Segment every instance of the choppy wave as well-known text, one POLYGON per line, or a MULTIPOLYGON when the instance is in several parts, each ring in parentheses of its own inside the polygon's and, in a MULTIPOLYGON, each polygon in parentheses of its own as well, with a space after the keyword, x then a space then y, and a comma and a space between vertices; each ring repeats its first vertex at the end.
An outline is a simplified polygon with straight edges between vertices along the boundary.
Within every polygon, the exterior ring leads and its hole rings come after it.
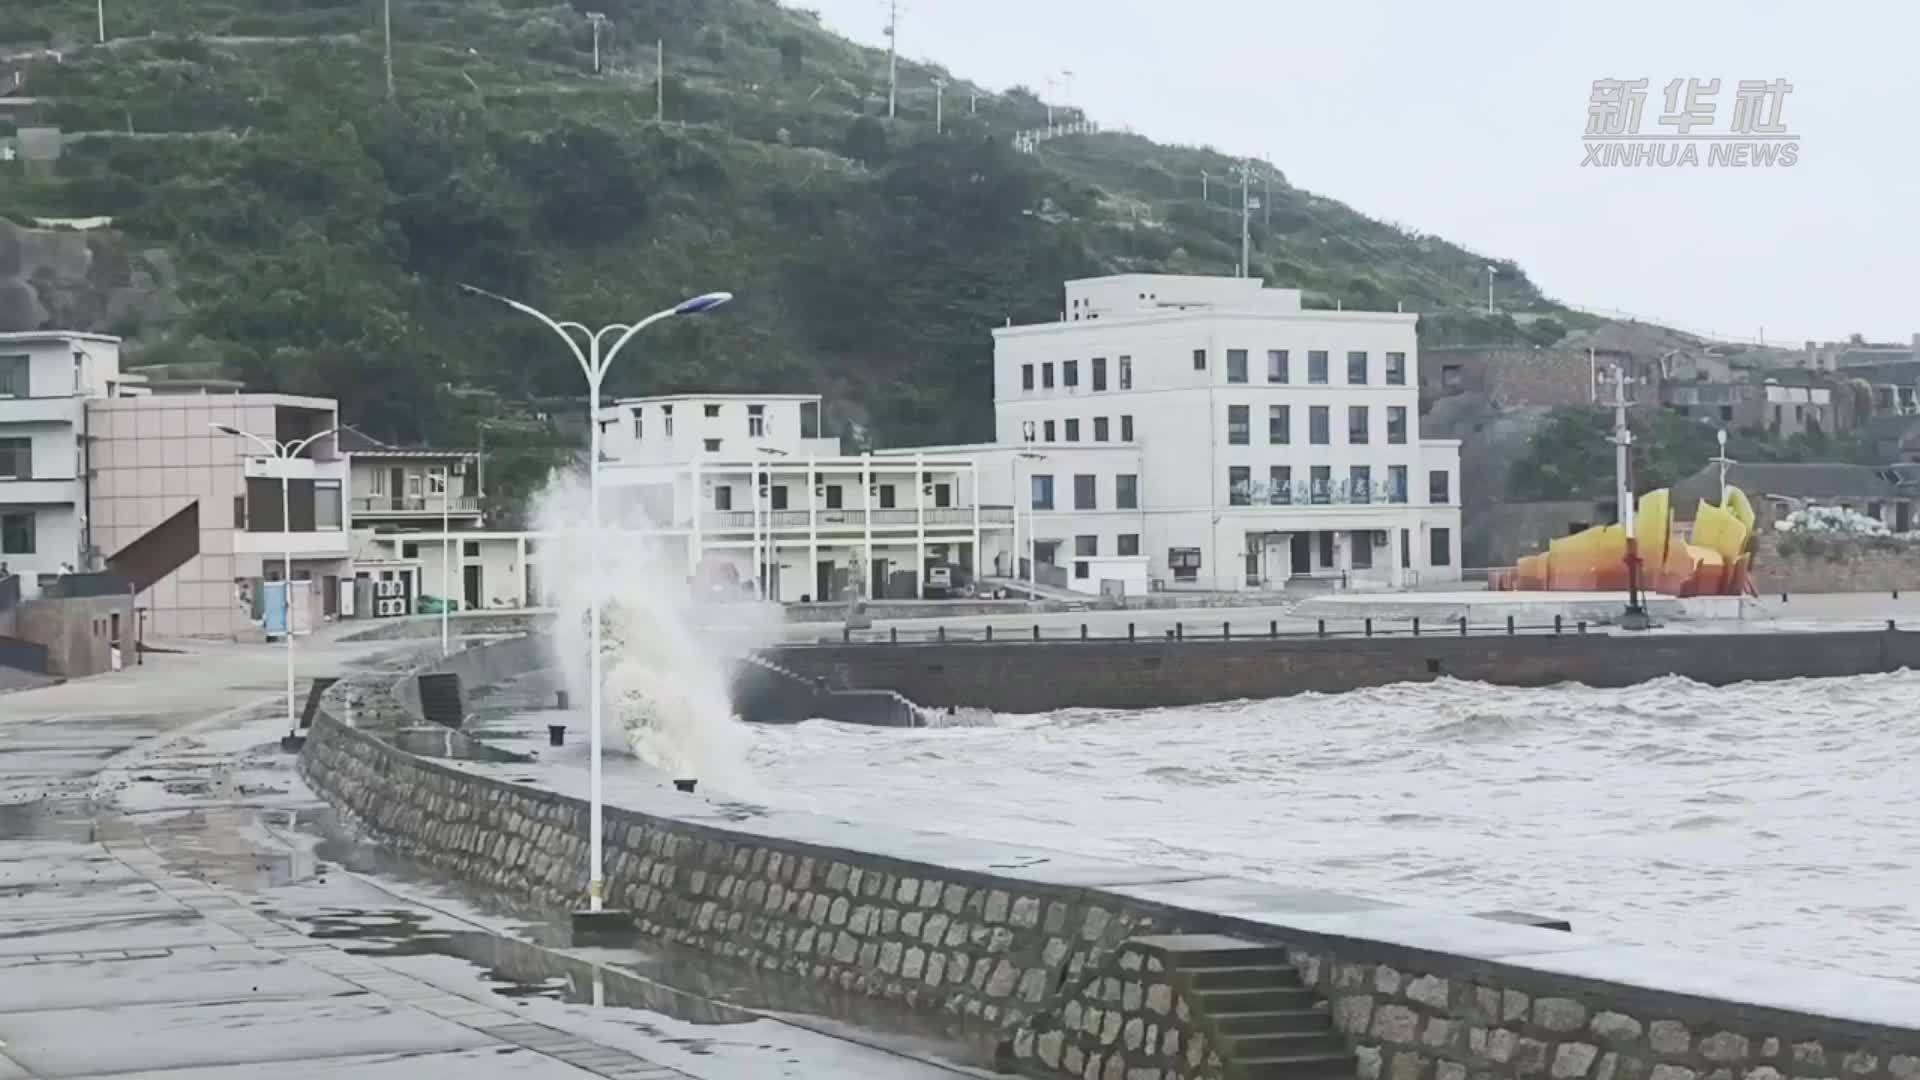
POLYGON ((1897 674, 1712 688, 1673 677, 1625 689, 1512 689, 1448 680, 1329 695, 1130 713, 1095 710, 1003 719, 995 726, 870 733, 820 723, 757 730, 751 757, 756 780, 781 803, 899 825, 1366 894, 1458 910, 1518 908, 1565 916, 1599 936, 1915 978, 1920 966, 1920 720, 1912 715, 1920 674, 1897 674))

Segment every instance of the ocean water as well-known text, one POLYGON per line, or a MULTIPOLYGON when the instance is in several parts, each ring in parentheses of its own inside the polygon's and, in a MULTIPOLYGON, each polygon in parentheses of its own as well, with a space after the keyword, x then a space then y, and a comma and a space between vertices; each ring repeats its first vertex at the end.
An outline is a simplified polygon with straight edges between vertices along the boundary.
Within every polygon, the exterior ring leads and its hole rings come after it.
POLYGON ((1140 712, 1072 710, 1041 716, 997 717, 987 726, 903 731, 823 723, 755 729, 747 752, 755 797, 783 806, 908 827, 1359 894, 1455 912, 1511 908, 1571 918, 1577 931, 1611 939, 1920 980, 1920 673, 1711 687, 1671 678, 1624 689, 1512 689, 1448 680, 1347 693, 1140 712))

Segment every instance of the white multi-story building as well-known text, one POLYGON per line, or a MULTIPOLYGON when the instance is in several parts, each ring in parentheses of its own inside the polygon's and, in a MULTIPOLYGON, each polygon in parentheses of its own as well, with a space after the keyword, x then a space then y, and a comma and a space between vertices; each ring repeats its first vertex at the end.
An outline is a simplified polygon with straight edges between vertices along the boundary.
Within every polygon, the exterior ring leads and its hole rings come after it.
POLYGON ((1298 290, 1265 288, 1255 279, 1122 274, 1068 283, 1062 321, 994 330, 997 442, 1020 448, 1023 519, 1030 506, 1036 556, 1080 578, 1094 575, 1091 560, 1144 555, 1156 588, 1275 589, 1296 578, 1332 578, 1363 586, 1394 586, 1459 579, 1458 441, 1420 439, 1415 314, 1304 309, 1298 290))
POLYGON ((98 541, 90 535, 88 511, 92 448, 90 403, 119 394, 122 381, 118 338, 77 332, 23 332, 0 334, 0 564, 21 578, 23 594, 38 595, 41 579, 98 568, 98 541))
POLYGON ((963 577, 978 572, 982 552, 1003 544, 1012 527, 1012 506, 982 504, 983 467, 973 456, 922 450, 862 455, 844 455, 838 439, 823 436, 818 395, 679 395, 623 400, 601 412, 607 520, 633 527, 641 520, 654 535, 683 538, 689 577, 706 590, 736 590, 784 602, 843 599, 853 591, 866 598, 922 596, 929 566, 959 568, 963 577))

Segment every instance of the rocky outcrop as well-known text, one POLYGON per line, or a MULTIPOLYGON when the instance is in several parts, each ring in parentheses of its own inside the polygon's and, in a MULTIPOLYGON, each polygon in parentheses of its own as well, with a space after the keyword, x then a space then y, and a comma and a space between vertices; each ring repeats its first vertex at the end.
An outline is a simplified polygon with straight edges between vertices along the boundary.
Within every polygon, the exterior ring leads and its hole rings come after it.
POLYGON ((123 233, 110 228, 29 227, 0 218, 0 332, 61 329, 130 335, 137 331, 162 328, 186 312, 177 295, 177 278, 171 255, 161 249, 134 250, 123 233))

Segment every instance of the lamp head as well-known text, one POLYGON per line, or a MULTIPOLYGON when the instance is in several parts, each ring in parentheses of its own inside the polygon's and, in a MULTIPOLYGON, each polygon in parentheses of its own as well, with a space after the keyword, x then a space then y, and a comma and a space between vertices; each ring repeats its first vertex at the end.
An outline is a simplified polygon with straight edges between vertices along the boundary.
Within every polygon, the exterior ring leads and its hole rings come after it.
POLYGON ((733 300, 733 293, 723 291, 705 294, 688 299, 682 302, 673 309, 675 315, 695 315, 707 313, 733 300))
POLYGON ((231 436, 240 437, 244 437, 243 433, 238 429, 230 425, 216 423, 208 425, 211 429, 219 433, 231 436))

